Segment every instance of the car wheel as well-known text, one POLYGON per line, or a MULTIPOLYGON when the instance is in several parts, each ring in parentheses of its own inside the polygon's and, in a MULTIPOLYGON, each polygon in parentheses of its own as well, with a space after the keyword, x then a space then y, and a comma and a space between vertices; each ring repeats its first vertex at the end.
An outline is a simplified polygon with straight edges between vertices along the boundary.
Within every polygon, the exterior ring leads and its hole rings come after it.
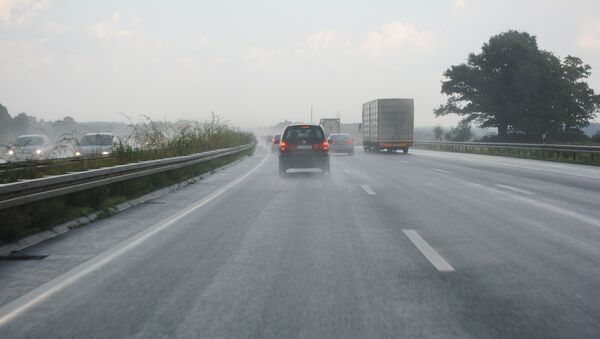
POLYGON ((407 148, 403 148, 403 153, 406 154, 408 153, 409 149, 407 148))

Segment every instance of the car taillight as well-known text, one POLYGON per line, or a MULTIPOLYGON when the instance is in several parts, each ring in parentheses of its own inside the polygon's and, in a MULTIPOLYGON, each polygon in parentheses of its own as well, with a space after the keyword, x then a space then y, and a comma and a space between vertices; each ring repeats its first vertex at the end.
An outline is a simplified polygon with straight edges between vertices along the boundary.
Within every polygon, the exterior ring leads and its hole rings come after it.
POLYGON ((349 139, 348 141, 347 139, 345 143, 348 144, 352 144, 352 140, 349 139))
POLYGON ((326 140, 322 143, 321 148, 324 152, 328 152, 329 148, 329 144, 327 140, 326 140))
POLYGON ((280 153, 281 152, 285 152, 287 148, 287 146, 286 142, 282 141, 280 141, 279 146, 280 153))

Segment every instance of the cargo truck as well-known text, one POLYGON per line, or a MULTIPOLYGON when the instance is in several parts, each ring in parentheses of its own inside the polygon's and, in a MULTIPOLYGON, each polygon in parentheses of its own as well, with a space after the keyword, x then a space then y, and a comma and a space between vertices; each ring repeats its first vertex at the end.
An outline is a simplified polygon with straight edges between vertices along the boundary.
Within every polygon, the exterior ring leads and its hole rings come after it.
POLYGON ((321 119, 320 122, 321 127, 323 128, 327 136, 331 134, 335 134, 340 133, 341 130, 340 125, 340 119, 334 118, 328 118, 326 119, 321 119))
POLYGON ((407 98, 395 98, 393 99, 377 99, 363 104, 362 121, 361 128, 363 140, 363 147, 365 151, 379 151, 386 150, 390 152, 401 150, 406 153, 413 144, 414 126, 414 100, 407 98))

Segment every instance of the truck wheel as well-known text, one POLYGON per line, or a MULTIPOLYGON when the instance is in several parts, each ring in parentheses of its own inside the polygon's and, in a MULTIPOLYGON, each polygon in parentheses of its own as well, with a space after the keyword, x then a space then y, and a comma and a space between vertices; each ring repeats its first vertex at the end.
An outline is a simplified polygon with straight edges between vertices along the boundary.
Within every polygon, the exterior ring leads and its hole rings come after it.
POLYGON ((403 148, 403 153, 406 154, 408 153, 409 148, 407 147, 405 148, 403 148))

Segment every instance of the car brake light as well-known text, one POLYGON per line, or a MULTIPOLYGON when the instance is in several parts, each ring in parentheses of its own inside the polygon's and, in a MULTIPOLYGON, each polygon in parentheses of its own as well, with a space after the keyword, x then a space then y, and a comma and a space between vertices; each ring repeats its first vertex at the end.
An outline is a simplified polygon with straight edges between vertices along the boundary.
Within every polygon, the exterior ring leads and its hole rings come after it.
POLYGON ((350 139, 345 142, 347 144, 352 144, 352 139, 351 141, 350 139))
POLYGON ((327 140, 326 140, 322 143, 321 147, 323 151, 328 152, 329 148, 329 144, 327 140))
POLYGON ((287 147, 287 146, 286 142, 282 141, 280 141, 279 146, 280 152, 285 152, 287 147))

